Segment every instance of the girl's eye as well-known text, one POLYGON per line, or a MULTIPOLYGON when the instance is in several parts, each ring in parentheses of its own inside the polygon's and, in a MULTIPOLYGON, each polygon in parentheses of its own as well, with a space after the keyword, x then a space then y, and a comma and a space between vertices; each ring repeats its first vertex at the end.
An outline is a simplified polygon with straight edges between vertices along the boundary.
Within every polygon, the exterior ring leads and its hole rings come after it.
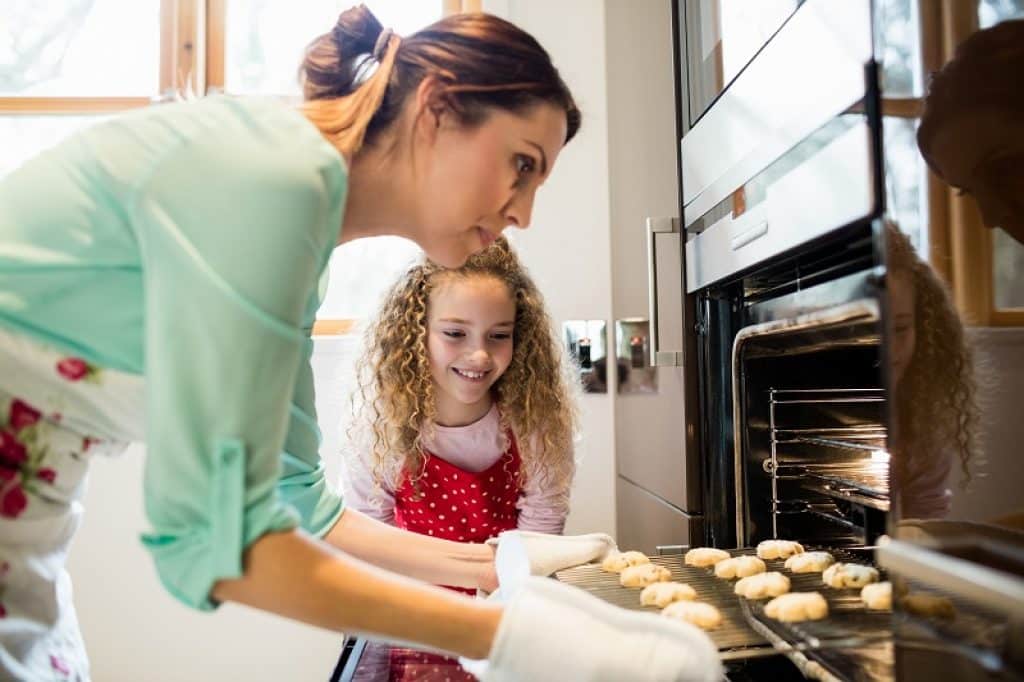
POLYGON ((507 340, 511 338, 511 333, 500 332, 502 333, 498 333, 492 334, 492 338, 496 340, 507 340))
POLYGON ((446 330, 441 332, 447 337, 455 339, 457 338, 461 338, 464 336, 464 332, 456 330, 446 330))

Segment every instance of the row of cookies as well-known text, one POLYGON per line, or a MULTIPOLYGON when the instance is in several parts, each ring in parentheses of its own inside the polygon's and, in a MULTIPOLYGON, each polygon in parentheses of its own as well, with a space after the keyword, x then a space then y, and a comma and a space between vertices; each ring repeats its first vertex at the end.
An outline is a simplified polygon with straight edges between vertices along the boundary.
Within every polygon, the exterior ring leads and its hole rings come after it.
POLYGON ((628 551, 611 555, 602 562, 602 569, 609 572, 619 573, 622 587, 643 587, 640 596, 641 605, 660 607, 662 615, 693 624, 704 629, 713 629, 721 625, 723 618, 721 613, 714 605, 696 601, 697 594, 693 588, 683 583, 670 581, 671 573, 667 568, 651 563, 647 555, 634 551, 628 551))
POLYGON ((735 594, 748 599, 774 598, 766 605, 765 612, 770 617, 791 622, 824 618, 828 613, 828 603, 820 593, 790 593, 791 584, 789 578, 780 572, 768 572, 764 559, 773 560, 785 559, 785 568, 794 573, 823 572, 823 583, 836 588, 863 587, 862 599, 869 609, 888 609, 892 595, 885 583, 877 588, 878 574, 875 568, 853 564, 836 564, 833 556, 825 551, 809 552, 798 542, 783 540, 766 540, 758 544, 755 556, 730 556, 728 552, 712 548, 698 548, 691 550, 684 559, 690 566, 714 566, 715 575, 723 579, 741 578, 734 587, 735 594))

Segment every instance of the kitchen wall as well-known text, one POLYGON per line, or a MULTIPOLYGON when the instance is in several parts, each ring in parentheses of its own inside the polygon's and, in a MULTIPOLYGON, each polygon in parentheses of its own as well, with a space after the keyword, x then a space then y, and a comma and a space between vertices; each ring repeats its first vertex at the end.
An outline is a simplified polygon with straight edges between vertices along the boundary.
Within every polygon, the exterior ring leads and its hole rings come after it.
POLYGON ((1024 375, 1024 328, 969 328, 968 338, 974 349, 980 413, 979 439, 976 457, 971 463, 972 478, 966 488, 961 487, 962 475, 959 466, 954 466, 951 488, 954 492, 950 518, 983 521, 1022 513, 1019 476, 1005 475, 1020 468, 1021 445, 1024 441, 1024 421, 1020 420, 1021 406, 1024 402, 1024 383, 1018 379, 1024 375))
MULTIPOLYGON (((96 462, 91 475, 84 524, 71 550, 70 567, 75 585, 75 601, 93 664, 93 678, 107 682, 134 681, 164 682, 244 679, 248 682, 328 679, 341 648, 341 636, 229 604, 213 614, 199 614, 177 604, 159 585, 151 561, 136 538, 146 527, 140 489, 144 447, 134 446, 120 458, 96 462)), ((611 223, 609 215, 608 98, 605 77, 605 3, 589 0, 500 0, 484 3, 485 10, 505 16, 533 33, 548 48, 584 111, 584 129, 562 154, 555 174, 537 196, 532 229, 512 236, 545 294, 556 322, 580 318, 611 319, 611 223)), ((580 464, 567 532, 611 531, 615 530, 612 393, 583 396, 583 441, 579 444, 580 464)), ((337 451, 338 373, 344 371, 348 341, 318 342, 315 364, 326 453, 337 451)), ((328 458, 329 474, 337 471, 328 458)))

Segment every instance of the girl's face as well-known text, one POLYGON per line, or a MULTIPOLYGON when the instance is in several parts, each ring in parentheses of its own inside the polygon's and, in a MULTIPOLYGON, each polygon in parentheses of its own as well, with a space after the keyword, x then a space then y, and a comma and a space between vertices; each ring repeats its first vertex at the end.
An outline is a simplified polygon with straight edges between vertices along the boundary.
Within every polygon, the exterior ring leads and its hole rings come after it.
POLYGON ((475 422, 487 413, 492 403, 491 388, 507 369, 513 357, 513 335, 516 312, 516 305, 506 285, 494 277, 487 276, 447 277, 431 292, 428 305, 427 348, 434 388, 437 413, 436 421, 443 426, 461 426, 475 422))
POLYGON ((892 270, 888 275, 888 293, 892 319, 892 343, 890 349, 890 365, 892 384, 899 384, 912 360, 916 344, 915 288, 911 273, 905 270, 892 270))
POLYGON ((420 120, 423 144, 417 149, 414 159, 417 181, 416 201, 417 227, 412 237, 433 261, 446 267, 460 267, 469 256, 488 246, 509 224, 524 229, 530 224, 535 192, 551 172, 565 139, 567 123, 565 111, 543 102, 519 114, 495 108, 480 125, 468 128, 458 123, 450 113, 437 117, 429 111, 422 114, 420 120))

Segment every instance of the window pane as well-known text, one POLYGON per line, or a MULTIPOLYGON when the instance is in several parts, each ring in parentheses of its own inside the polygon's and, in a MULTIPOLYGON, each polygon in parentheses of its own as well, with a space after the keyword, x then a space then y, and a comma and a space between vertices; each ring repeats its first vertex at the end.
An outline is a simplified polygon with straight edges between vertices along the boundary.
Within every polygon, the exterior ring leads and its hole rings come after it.
MULTIPOLYGON (((353 6, 352 0, 334 0, 314 2, 295 2, 291 0, 229 0, 227 4, 225 60, 225 90, 235 94, 300 95, 297 73, 305 47, 316 37, 328 31, 333 27, 340 12, 353 6)), ((440 19, 442 14, 441 0, 364 0, 383 25, 404 36, 440 19)))
POLYGON ((28 159, 45 149, 54 145, 74 131, 88 126, 102 119, 98 116, 6 116, 0 117, 0 149, 5 150, 0 156, 0 178, 28 159))
POLYGON ((990 27, 1005 20, 1024 17, 1024 0, 980 0, 978 7, 979 25, 982 29, 990 27))
POLYGON ((318 313, 319 319, 365 318, 373 316, 376 312, 383 296, 400 274, 419 258, 421 251, 414 242, 395 237, 380 237, 354 241, 336 248, 330 263, 330 279, 326 297, 318 313))
POLYGON ((160 38, 160 0, 3 0, 0 18, 0 96, 152 96, 159 92, 160 38))
POLYGON ((996 309, 1007 308, 1024 308, 1024 245, 1009 236, 1002 229, 995 229, 993 237, 993 271, 994 301, 996 309))
POLYGON ((875 14, 878 57, 882 64, 881 84, 884 97, 916 97, 922 94, 922 74, 920 42, 920 24, 918 12, 918 0, 882 0, 875 5, 876 10, 875 14))
POLYGON ((903 232, 908 234, 921 255, 927 254, 927 231, 925 227, 928 223, 926 169, 916 144, 917 119, 885 117, 883 121, 886 195, 888 217, 896 221, 903 232))

